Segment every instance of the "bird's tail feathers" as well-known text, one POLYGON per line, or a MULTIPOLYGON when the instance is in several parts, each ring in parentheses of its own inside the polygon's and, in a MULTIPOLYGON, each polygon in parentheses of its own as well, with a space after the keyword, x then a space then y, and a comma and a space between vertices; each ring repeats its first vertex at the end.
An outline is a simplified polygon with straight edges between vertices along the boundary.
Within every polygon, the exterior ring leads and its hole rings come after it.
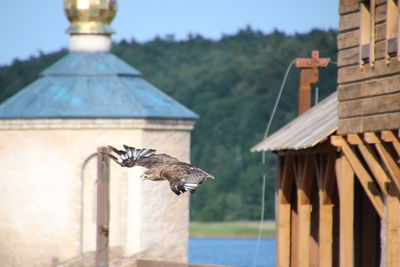
POLYGON ((126 146, 128 145, 123 145, 123 146, 125 150, 126 151, 117 149, 116 148, 112 146, 108 146, 114 154, 114 155, 110 153, 106 153, 107 155, 117 163, 123 167, 132 167, 134 166, 136 161, 142 158, 148 157, 152 155, 153 155, 156 150, 152 149, 135 149, 134 147, 126 146))
POLYGON ((195 183, 191 184, 187 183, 184 185, 184 189, 187 191, 189 191, 193 193, 200 185, 201 184, 193 184, 195 183))
POLYGON ((129 158, 136 161, 137 160, 141 158, 147 157, 153 155, 156 150, 152 149, 135 149, 134 147, 130 147, 126 145, 123 145, 129 158))
POLYGON ((214 179, 216 178, 212 175, 202 170, 201 170, 205 175, 205 179, 214 179))

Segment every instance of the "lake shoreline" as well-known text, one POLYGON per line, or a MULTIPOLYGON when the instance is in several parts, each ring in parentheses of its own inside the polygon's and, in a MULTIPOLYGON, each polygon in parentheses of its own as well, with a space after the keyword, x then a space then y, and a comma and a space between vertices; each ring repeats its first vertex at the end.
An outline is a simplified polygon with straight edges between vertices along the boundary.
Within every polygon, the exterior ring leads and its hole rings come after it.
MULTIPOLYGON (((214 238, 218 239, 220 238, 231 239, 256 239, 259 237, 255 236, 189 236, 189 238, 214 238)), ((271 236, 267 237, 263 236, 259 239, 276 239, 276 237, 275 236, 271 236)))
MULTIPOLYGON (((258 238, 260 226, 260 222, 256 221, 232 221, 230 222, 190 222, 189 231, 190 237, 211 238, 258 238)), ((269 220, 264 222, 261 226, 262 231, 261 238, 268 239, 274 239, 276 233, 275 226, 275 221, 269 220)))

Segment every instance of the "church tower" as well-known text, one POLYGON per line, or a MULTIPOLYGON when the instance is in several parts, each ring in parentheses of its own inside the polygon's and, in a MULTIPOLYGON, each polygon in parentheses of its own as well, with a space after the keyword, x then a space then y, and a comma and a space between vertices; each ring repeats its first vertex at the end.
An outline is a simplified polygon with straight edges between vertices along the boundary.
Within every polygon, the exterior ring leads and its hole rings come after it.
MULTIPOLYGON (((136 147, 153 148, 160 153, 167 153, 187 163, 190 157, 190 132, 193 128, 197 115, 144 80, 141 73, 110 53, 112 30, 110 26, 117 9, 116 0, 64 0, 65 12, 71 24, 67 31, 70 36, 69 53, 40 74, 36 80, 0 105, 0 152, 1 166, 0 186, 2 190, 0 197, 0 261, 3 266, 66 266, 90 261, 94 258, 96 243, 96 157, 97 147, 107 145, 119 146, 126 144, 136 147)), ((167 182, 141 181, 136 172, 111 163, 110 188, 110 243, 111 258, 126 259, 143 258, 183 262, 187 261, 189 210, 189 194, 177 196, 171 192, 167 182)))

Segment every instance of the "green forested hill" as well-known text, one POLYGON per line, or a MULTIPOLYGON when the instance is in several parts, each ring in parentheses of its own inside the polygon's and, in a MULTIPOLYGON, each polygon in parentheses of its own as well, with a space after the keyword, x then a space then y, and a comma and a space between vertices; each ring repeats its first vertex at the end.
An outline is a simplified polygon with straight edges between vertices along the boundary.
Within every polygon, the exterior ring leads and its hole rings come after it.
MULTIPOLYGON (((260 212, 262 173, 267 173, 266 217, 271 219, 274 215, 275 161, 272 155, 267 156, 267 168, 261 165, 261 153, 252 153, 248 150, 261 140, 285 71, 290 62, 297 57, 309 57, 312 49, 319 49, 321 57, 330 57, 336 62, 336 31, 326 31, 314 30, 305 34, 286 35, 277 31, 267 34, 247 28, 232 36, 225 36, 218 40, 209 40, 197 35, 190 35, 186 41, 177 41, 171 36, 160 38, 144 43, 133 41, 123 41, 113 45, 113 53, 141 71, 146 79, 168 94, 200 115, 192 135, 192 163, 212 173, 217 179, 206 183, 191 197, 191 220, 205 221, 251 219, 258 219, 260 212)), ((35 79, 39 72, 64 55, 66 51, 41 56, 25 61, 15 61, 12 65, 0 67, 0 102, 4 100, 35 79)), ((289 74, 287 83, 272 126, 271 132, 276 130, 296 116, 297 104, 298 71, 294 69, 289 74)), ((336 90, 336 65, 330 64, 328 68, 320 71, 320 82, 316 85, 319 89, 319 100, 336 90)))

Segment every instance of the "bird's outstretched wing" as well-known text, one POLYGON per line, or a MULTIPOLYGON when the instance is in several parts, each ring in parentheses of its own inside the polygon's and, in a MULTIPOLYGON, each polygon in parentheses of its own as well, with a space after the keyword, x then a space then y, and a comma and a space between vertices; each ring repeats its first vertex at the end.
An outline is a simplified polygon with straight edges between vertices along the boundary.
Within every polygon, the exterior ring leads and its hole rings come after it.
POLYGON ((178 195, 184 192, 188 191, 194 193, 206 179, 214 179, 214 177, 208 173, 190 164, 182 162, 174 162, 176 163, 171 163, 163 168, 163 170, 161 173, 162 178, 167 179, 170 183, 170 187, 173 192, 178 195))
POLYGON ((188 191, 192 193, 196 191, 199 186, 207 179, 214 179, 214 177, 208 173, 188 163, 177 161, 179 160, 166 154, 155 154, 155 149, 137 149, 124 145, 125 150, 119 150, 109 145, 109 147, 113 153, 106 153, 107 155, 122 167, 129 167, 140 166, 145 167, 146 171, 142 174, 142 178, 154 181, 165 180, 169 181, 171 190, 176 194, 179 195, 184 192, 188 191))
POLYGON ((141 164, 137 164, 139 163, 150 156, 154 155, 154 154, 156 150, 152 149, 136 149, 132 147, 126 146, 128 145, 123 145, 125 149, 125 151, 123 150, 119 150, 112 146, 108 146, 114 154, 108 153, 106 153, 108 156, 121 166, 124 167, 133 167, 141 164))

